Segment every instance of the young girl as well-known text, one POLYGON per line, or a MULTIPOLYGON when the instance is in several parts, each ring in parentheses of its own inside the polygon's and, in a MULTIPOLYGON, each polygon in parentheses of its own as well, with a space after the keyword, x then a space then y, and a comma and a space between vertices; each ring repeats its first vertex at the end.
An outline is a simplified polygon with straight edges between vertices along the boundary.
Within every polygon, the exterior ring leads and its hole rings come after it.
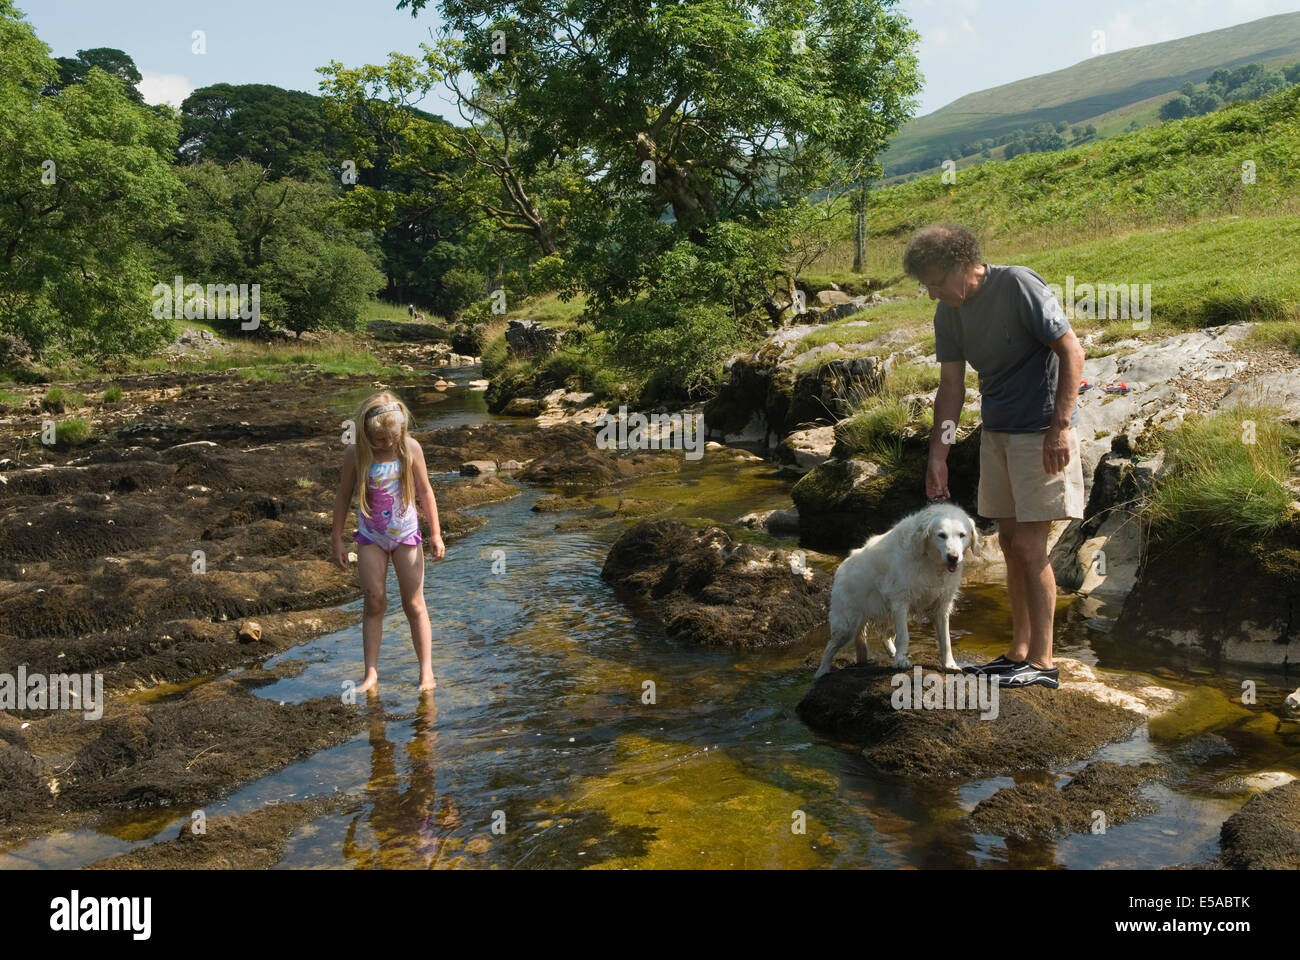
POLYGON ((409 411, 393 394, 386 391, 371 396, 362 403, 355 418, 357 443, 347 449, 335 503, 332 535, 334 560, 344 571, 348 568, 342 535, 349 504, 355 502, 357 514, 358 573, 364 596, 363 631, 365 678, 358 691, 375 688, 383 619, 386 609, 386 579, 388 560, 392 559, 405 612, 408 618, 420 670, 419 690, 432 690, 436 685, 431 666, 431 628, 423 595, 424 557, 418 514, 413 503, 417 497, 429 520, 434 558, 441 559, 445 554, 436 504, 421 446, 408 435, 409 411))

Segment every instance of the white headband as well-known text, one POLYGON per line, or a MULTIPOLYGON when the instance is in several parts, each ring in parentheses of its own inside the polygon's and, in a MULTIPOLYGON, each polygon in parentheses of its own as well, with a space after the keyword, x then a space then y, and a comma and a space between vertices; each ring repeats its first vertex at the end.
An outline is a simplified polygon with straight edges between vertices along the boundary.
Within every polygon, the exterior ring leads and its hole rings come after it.
POLYGON ((373 417, 379 414, 394 411, 400 411, 401 407, 399 403, 394 402, 386 404, 375 406, 368 411, 365 418, 368 422, 373 417))

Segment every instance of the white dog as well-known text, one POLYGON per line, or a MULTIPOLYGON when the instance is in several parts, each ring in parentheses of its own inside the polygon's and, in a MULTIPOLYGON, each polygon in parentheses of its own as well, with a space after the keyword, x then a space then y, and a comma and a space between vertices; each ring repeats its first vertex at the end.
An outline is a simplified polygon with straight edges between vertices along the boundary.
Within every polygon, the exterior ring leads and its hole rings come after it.
POLYGON ((948 620, 960 583, 965 552, 979 550, 979 534, 971 517, 959 507, 949 503, 934 504, 902 519, 890 531, 872 537, 864 546, 851 552, 834 574, 830 605, 830 639, 815 677, 819 678, 830 671, 835 654, 853 640, 859 664, 867 662, 866 631, 873 627, 880 631, 896 668, 910 668, 908 622, 912 609, 928 613, 933 620, 940 654, 945 670, 959 669, 952 656, 948 620))

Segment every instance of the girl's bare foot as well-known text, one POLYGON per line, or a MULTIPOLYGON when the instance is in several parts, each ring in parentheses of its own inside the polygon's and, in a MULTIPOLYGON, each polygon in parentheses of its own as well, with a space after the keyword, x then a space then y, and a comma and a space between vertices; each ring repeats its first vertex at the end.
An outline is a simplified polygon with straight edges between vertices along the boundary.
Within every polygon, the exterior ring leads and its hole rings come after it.
POLYGON ((378 681, 377 672, 372 671, 367 673, 366 677, 360 685, 356 687, 354 692, 361 693, 376 689, 378 681))
POLYGON ((418 689, 421 691, 426 691, 436 689, 436 681, 432 674, 430 674, 426 677, 422 676, 418 689))

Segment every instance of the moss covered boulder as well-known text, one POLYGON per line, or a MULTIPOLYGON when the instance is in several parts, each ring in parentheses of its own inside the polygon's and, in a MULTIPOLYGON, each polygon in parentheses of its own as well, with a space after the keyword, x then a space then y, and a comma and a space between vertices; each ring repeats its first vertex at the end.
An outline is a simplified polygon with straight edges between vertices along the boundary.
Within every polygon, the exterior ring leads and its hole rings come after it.
POLYGON ((694 529, 679 520, 643 521, 625 532, 612 547, 601 576, 644 614, 661 622, 670 637, 697 645, 752 648, 785 646, 805 638, 826 617, 831 577, 806 563, 803 557, 778 549, 737 542, 722 528, 694 529))
MULTIPOLYGON (((800 514, 800 544, 820 550, 848 550, 862 545, 868 537, 888 529, 901 518, 925 505, 924 480, 928 451, 928 438, 918 435, 900 438, 901 454, 888 471, 871 461, 849 457, 832 457, 805 475, 794 487, 791 495, 800 514)), ((949 487, 953 502, 974 514, 978 477, 980 431, 977 427, 954 445, 948 458, 949 487)))

